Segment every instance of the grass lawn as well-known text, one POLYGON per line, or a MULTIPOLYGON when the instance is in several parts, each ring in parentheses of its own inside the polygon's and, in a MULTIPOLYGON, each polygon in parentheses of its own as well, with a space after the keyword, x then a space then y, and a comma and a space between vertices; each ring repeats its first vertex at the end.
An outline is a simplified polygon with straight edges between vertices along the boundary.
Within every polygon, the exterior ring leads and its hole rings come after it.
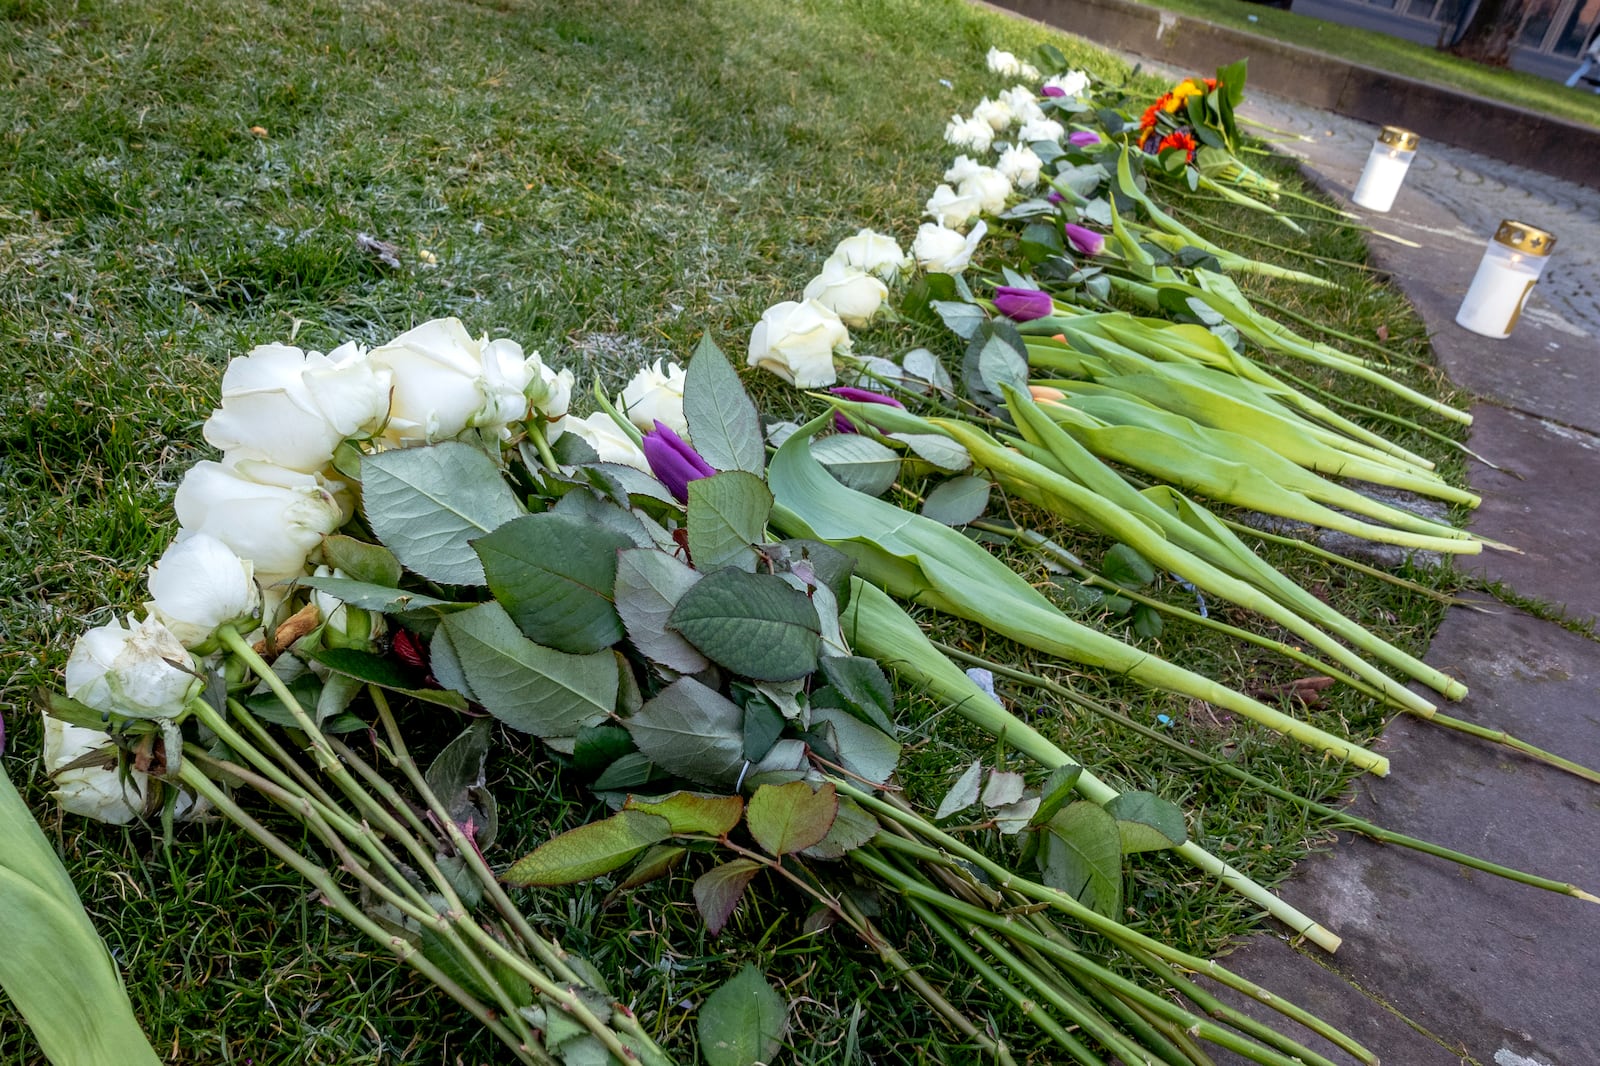
MULTIPOLYGON (((184 469, 210 454, 199 435, 227 358, 270 340, 327 350, 349 338, 375 344, 426 318, 457 314, 473 332, 515 337, 553 363, 614 384, 654 357, 684 358, 705 329, 736 354, 765 306, 795 296, 838 239, 869 225, 910 240, 919 208, 951 156, 940 137, 946 117, 996 89, 982 62, 990 44, 1023 51, 1048 38, 1096 74, 1118 74, 1117 62, 1082 45, 954 0, 565 0, 561 4, 506 0, 198 0, 180 7, 147 0, 3 0, 6 120, 0 128, 0 646, 0 708, 7 720, 5 768, 35 806, 125 973, 136 1010, 164 1060, 176 1063, 476 1064, 496 1060, 496 1044, 456 1008, 326 914, 301 881, 223 823, 180 827, 170 848, 146 828, 119 829, 58 817, 40 784, 34 690, 56 684, 73 637, 139 599, 145 570, 175 530, 170 497, 184 469), (361 233, 395 244, 400 266, 386 266, 357 244, 361 233)), ((525 895, 526 907, 602 968, 689 1061, 694 1004, 747 960, 760 963, 793 999, 795 1062, 973 1062, 913 997, 850 945, 818 947, 780 892, 745 907, 720 941, 698 928, 682 876, 602 913, 599 890, 525 895)), ((1240 790, 1099 721, 1019 690, 1011 694, 1114 783, 1157 790, 1191 810, 1194 838, 1265 882, 1327 834, 1296 810, 1240 790)), ((1187 742, 1310 794, 1336 790, 1342 776, 1267 735, 1185 703, 1036 662, 1187 742)), ((1127 919, 1151 933, 1206 951, 1256 918, 1251 909, 1158 854, 1134 864, 1127 919)), ((509 735, 493 781, 507 827, 502 862, 590 812, 538 750, 509 735)), ((1273 558, 1398 645, 1423 648, 1440 613, 1431 600, 1293 555, 1273 558)), ((1399 297, 1359 268, 1331 268, 1341 287, 1315 297, 1274 285, 1273 297, 1367 333, 1382 322, 1401 350, 1425 356, 1427 340, 1399 297)), ((913 798, 935 802, 973 746, 1006 757, 948 717, 924 707, 904 777, 913 798)), ((1151 647, 1234 685, 1265 691, 1293 674, 1266 655, 1172 626, 1151 647)), ((906 924, 889 918, 934 982, 949 982, 969 1013, 1021 1025, 906 924)), ((896 354, 919 342, 953 354, 951 338, 906 326, 862 334, 857 351, 896 354)), ((1317 710, 1319 720, 1370 737, 1382 716, 1348 693, 1317 710)), ((0 1064, 42 1061, 14 1014, 0 1004, 0 1064)), ((1208 218, 1305 250, 1307 241, 1195 201, 1208 218)), ((1315 254, 1360 260, 1359 235, 1322 228, 1315 254)), ((939 637, 1026 664, 1020 651, 946 624, 939 637)), ((794 403, 773 383, 751 380, 772 406, 794 403)), ((1087 558, 1107 546, 1061 537, 1087 558)), ((1401 441, 1444 459, 1433 440, 1401 441)), ((1427 370, 1409 380, 1443 389, 1427 370)))
POLYGON ((1426 82, 1458 89, 1476 95, 1589 126, 1600 125, 1600 96, 1539 76, 1506 68, 1492 68, 1455 57, 1431 47, 1381 33, 1335 23, 1242 0, 1158 0, 1152 6, 1225 25, 1426 82))

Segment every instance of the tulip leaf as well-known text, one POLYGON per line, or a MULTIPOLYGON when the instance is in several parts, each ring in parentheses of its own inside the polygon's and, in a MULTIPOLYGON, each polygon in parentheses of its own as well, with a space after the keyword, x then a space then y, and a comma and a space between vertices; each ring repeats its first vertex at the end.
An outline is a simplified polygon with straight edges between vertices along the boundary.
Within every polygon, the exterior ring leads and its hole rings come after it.
POLYGON ((699 1044, 706 1066, 754 1066, 773 1062, 781 1049, 788 1026, 787 1004, 753 964, 746 964, 736 976, 712 992, 700 1009, 698 1023, 699 1044))
POLYGON ((608 650, 589 655, 572 655, 528 641, 499 603, 491 602, 443 618, 430 645, 433 672, 443 685, 465 684, 464 693, 509 726, 542 738, 573 737, 584 727, 597 724, 612 713, 620 687, 617 657, 608 650))
POLYGON ((742 710, 727 698, 690 677, 681 677, 660 691, 624 723, 641 753, 666 772, 705 785, 733 787, 745 765, 742 710))
MULTIPOLYGON (((749 883, 762 870, 762 864, 750 859, 739 858, 713 867, 695 881, 692 890, 697 908, 712 935, 720 934, 735 910, 749 883)), ((706 1051, 707 1062, 712 1061, 711 1053, 706 1051)), ((702 1025, 705 1016, 702 1011, 702 1025)))
POLYGON ((732 470, 690 482, 687 491, 687 532, 690 557, 697 568, 706 573, 731 565, 752 573, 756 572, 758 559, 753 546, 764 539, 766 523, 772 507, 772 495, 759 476, 740 470, 732 470))
POLYGON ((986 479, 975 476, 962 476, 945 481, 928 493, 921 510, 922 515, 950 526, 959 526, 967 524, 982 516, 988 506, 990 494, 990 484, 986 479))
POLYGON ((666 818, 653 814, 624 810, 608 818, 581 826, 549 840, 513 864, 501 878, 506 884, 546 886, 571 884, 593 879, 620 868, 649 847, 667 838, 672 831, 666 818))
POLYGON ((475 542, 490 589, 524 635, 541 644, 571 654, 589 654, 611 646, 624 636, 624 627, 612 602, 616 582, 617 552, 634 547, 634 541, 625 534, 577 516, 553 512, 521 516, 475 542))
POLYGON ((684 412, 692 445, 712 467, 720 471, 739 470, 760 476, 765 470, 765 445, 756 408, 741 384, 736 371, 708 334, 701 341, 689 362, 684 385, 684 412))
POLYGON ((738 795, 711 795, 681 790, 653 800, 629 796, 624 805, 624 810, 637 810, 667 818, 673 834, 699 834, 720 837, 731 831, 738 823, 744 811, 744 800, 738 795))
POLYGON ((885 784, 898 764, 902 747, 896 740, 846 711, 829 708, 813 708, 812 722, 824 730, 825 735, 831 734, 834 749, 847 770, 877 785, 885 784))
POLYGON ((1068 893, 1100 914, 1114 917, 1120 909, 1122 842, 1116 818, 1093 802, 1078 801, 1063 808, 1045 824, 1039 860, 1044 883, 1068 893))
POLYGON ((435 582, 454 585, 483 585, 483 567, 470 542, 525 512, 494 461, 479 449, 457 442, 445 442, 428 447, 391 450, 366 457, 362 463, 362 494, 367 520, 378 540, 392 551, 407 568, 435 582))
POLYGON ((823 438, 812 443, 810 447, 813 455, 835 479, 849 488, 874 496, 880 495, 893 485, 900 472, 901 458, 897 452, 880 442, 859 434, 843 433, 823 438))
POLYGON ((802 677, 816 670, 820 648, 821 621, 809 598, 777 575, 749 574, 731 567, 709 574, 684 593, 670 617, 669 625, 714 662, 739 675, 763 681, 783 681, 802 677))
POLYGON ((779 857, 811 847, 821 842, 834 822, 838 809, 838 800, 833 783, 824 783, 818 790, 805 780, 779 785, 761 785, 751 796, 746 813, 747 826, 756 843, 770 854, 779 857))
POLYGON ((667 628, 668 619, 682 595, 700 579, 701 574, 682 561, 664 552, 647 549, 628 549, 617 555, 615 605, 629 638, 638 650, 652 660, 681 673, 696 673, 709 666, 709 661, 678 633, 667 628))
POLYGON ((1141 791, 1121 793, 1105 805, 1105 810, 1116 819, 1124 854, 1150 850, 1163 850, 1181 846, 1187 838, 1185 819, 1182 810, 1174 804, 1152 793, 1141 791))

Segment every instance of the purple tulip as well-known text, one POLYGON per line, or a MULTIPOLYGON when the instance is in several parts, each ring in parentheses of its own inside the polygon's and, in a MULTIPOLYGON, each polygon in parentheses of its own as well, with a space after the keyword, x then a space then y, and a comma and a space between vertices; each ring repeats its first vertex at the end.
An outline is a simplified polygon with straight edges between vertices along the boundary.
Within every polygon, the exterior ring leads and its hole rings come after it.
POLYGON ((1064 227, 1066 238, 1076 250, 1085 255, 1094 256, 1100 255, 1104 249, 1106 241, 1104 236, 1084 227, 1068 223, 1064 227))
POLYGON ((996 288, 994 304, 997 311, 1014 321, 1020 322, 1029 321, 1049 316, 1054 311, 1053 300, 1049 294, 1038 290, 1003 286, 996 288))
POLYGON ((1086 147, 1101 143, 1100 135, 1092 131, 1074 131, 1069 135, 1068 140, 1071 145, 1077 147, 1086 147))
POLYGON ((1052 188, 1049 191, 1046 196, 1047 201, 1052 204, 1059 204, 1064 202, 1065 198, 1060 192, 1052 188))
POLYGON ((1064 97, 1067 95, 1064 89, 1059 86, 1053 85, 1044 85, 1041 90, 1042 95, 1049 97, 1064 97))
MULTIPOLYGON (((849 401, 864 403, 874 403, 904 409, 904 405, 893 397, 866 389, 846 386, 830 388, 829 392, 849 401)), ((834 417, 834 426, 837 431, 843 433, 857 433, 854 423, 841 411, 836 411, 834 417)))
POLYGON ((715 475, 716 471, 686 442, 671 429, 657 420, 654 424, 654 431, 643 436, 642 449, 651 471, 679 502, 686 503, 688 482, 715 475))

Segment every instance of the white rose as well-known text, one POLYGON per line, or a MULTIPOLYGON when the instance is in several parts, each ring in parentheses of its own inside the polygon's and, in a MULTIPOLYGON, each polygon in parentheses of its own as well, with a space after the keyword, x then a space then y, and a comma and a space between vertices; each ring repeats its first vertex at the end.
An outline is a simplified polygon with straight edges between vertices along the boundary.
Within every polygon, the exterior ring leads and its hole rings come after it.
POLYGON ((981 167, 961 182, 959 192, 961 197, 975 199, 982 211, 992 214, 997 214, 1004 210, 1012 189, 1010 180, 994 168, 981 167))
POLYGON ((951 167, 947 169, 943 176, 945 182, 953 186, 958 185, 967 178, 983 169, 983 164, 966 155, 961 155, 956 158, 951 167))
POLYGON ((1038 81, 1041 76, 1041 72, 1034 66, 1030 63, 1024 61, 1020 63, 1019 76, 1030 81, 1038 81))
POLYGON ((1042 141, 1060 142, 1065 133, 1065 129, 1059 122, 1049 119, 1039 119, 1026 124, 1017 132, 1017 141, 1022 144, 1030 144, 1042 141))
POLYGON ((829 258, 824 264, 822 271, 807 284, 803 295, 806 300, 814 300, 834 312, 845 325, 852 328, 864 328, 879 310, 888 295, 887 287, 881 280, 862 271, 850 267, 841 260, 829 258))
POLYGON ((1069 97, 1080 97, 1090 86, 1090 76, 1082 70, 1075 70, 1062 75, 1053 76, 1045 81, 1044 86, 1060 88, 1069 97))
MULTIPOLYGON (((142 812, 150 786, 148 774, 130 768, 125 781, 118 767, 118 758, 107 734, 98 730, 75 726, 45 715, 43 723, 43 762, 56 787, 52 796, 65 811, 112 824, 126 824, 142 812), (101 762, 65 770, 60 769, 100 749, 107 749, 101 762)), ((188 819, 208 808, 206 804, 180 791, 174 809, 175 818, 188 819)))
POLYGON ((220 625, 240 622, 242 631, 249 632, 261 608, 260 594, 254 578, 254 566, 213 535, 201 532, 182 533, 148 572, 148 585, 151 597, 146 610, 170 629, 186 647, 194 648, 207 643, 220 625))
POLYGON ((508 424, 526 419, 533 396, 541 396, 551 387, 538 353, 526 354, 517 342, 507 339, 474 339, 457 318, 430 320, 369 353, 372 362, 393 372, 393 389, 389 420, 383 436, 393 445, 404 446, 454 439, 471 427, 508 437, 508 424))
POLYGON ((1013 120, 1020 125, 1045 118, 1045 113, 1039 104, 1034 90, 1025 85, 1018 85, 999 94, 999 98, 1010 110, 1013 120))
POLYGON ((86 632, 76 641, 64 671, 65 695, 99 711, 135 718, 179 718, 189 700, 200 692, 204 682, 190 670, 190 655, 176 636, 156 619, 130 620, 127 626, 116 620, 86 632))
POLYGON ((469 419, 469 425, 509 437, 508 424, 525 421, 531 408, 530 392, 544 392, 543 366, 539 353, 526 354, 518 342, 504 338, 488 341, 486 336, 481 343, 482 371, 480 386, 484 396, 484 406, 469 419))
POLYGON ((640 431, 651 431, 657 419, 687 441, 688 429, 683 404, 686 370, 675 362, 668 363, 666 372, 662 371, 662 359, 657 359, 654 364, 640 369, 616 399, 616 406, 640 431))
POLYGON ((1038 184, 1043 166, 1041 159, 1031 148, 1024 145, 1008 147, 1001 155, 995 169, 1017 187, 1024 189, 1032 189, 1038 184))
POLYGON ((961 228, 982 211, 981 199, 974 195, 959 193, 946 184, 940 184, 925 205, 925 213, 934 218, 937 223, 948 228, 961 228))
POLYGON ((913 254, 919 264, 931 272, 952 274, 959 274, 966 268, 979 241, 986 231, 986 222, 980 221, 965 238, 957 231, 929 223, 921 226, 913 245, 913 254))
POLYGON ((1013 53, 1001 50, 995 47, 991 47, 986 56, 986 63, 989 70, 1007 77, 1020 76, 1022 72, 1022 61, 1013 53))
POLYGON ((985 120, 954 115, 947 125, 944 135, 946 142, 957 147, 967 148, 980 152, 988 151, 992 145, 994 130, 985 120))
POLYGON ((228 465, 204 460, 190 469, 178 487, 173 505, 183 529, 211 534, 254 565, 256 576, 266 585, 301 574, 308 554, 320 544, 322 537, 337 530, 351 515, 352 503, 343 482, 248 461, 228 465))
POLYGON ((263 345, 231 361, 222 378, 221 405, 204 424, 204 439, 230 456, 270 462, 307 473, 326 467, 341 440, 375 433, 389 409, 390 372, 372 363, 362 348, 351 342, 326 355, 280 344, 263 345))
POLYGON ((893 238, 875 232, 870 229, 862 229, 855 236, 842 240, 836 247, 830 258, 838 260, 855 269, 874 274, 888 282, 892 282, 901 270, 910 268, 912 261, 901 249, 893 238))
POLYGON ((816 388, 831 385, 836 379, 833 358, 835 351, 848 352, 852 345, 847 328, 836 313, 814 300, 808 299, 802 303, 787 301, 768 308, 752 331, 749 344, 747 364, 767 369, 800 388, 816 388))
POLYGON ((984 97, 974 110, 972 119, 984 121, 996 132, 1002 131, 1011 123, 1012 115, 1010 108, 1002 101, 994 100, 984 97))
POLYGON ((568 418, 566 429, 583 440, 595 451, 600 461, 628 465, 645 472, 650 472, 648 463, 643 452, 607 412, 597 411, 584 419, 568 418))

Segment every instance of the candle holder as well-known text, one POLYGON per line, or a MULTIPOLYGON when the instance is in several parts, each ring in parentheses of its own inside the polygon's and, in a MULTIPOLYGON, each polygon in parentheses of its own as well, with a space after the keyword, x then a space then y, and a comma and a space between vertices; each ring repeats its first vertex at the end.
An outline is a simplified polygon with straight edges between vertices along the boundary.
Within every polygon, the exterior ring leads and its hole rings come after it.
POLYGON ((1543 271, 1556 239, 1552 234, 1518 221, 1504 220, 1489 243, 1456 317, 1457 324, 1473 332, 1497 339, 1507 337, 1518 321, 1528 296, 1543 271))
POLYGON ((1366 164, 1352 196, 1352 201, 1356 204, 1374 211, 1385 212, 1389 211, 1414 157, 1419 141, 1418 134, 1398 127, 1386 126, 1381 131, 1371 150, 1366 164))

